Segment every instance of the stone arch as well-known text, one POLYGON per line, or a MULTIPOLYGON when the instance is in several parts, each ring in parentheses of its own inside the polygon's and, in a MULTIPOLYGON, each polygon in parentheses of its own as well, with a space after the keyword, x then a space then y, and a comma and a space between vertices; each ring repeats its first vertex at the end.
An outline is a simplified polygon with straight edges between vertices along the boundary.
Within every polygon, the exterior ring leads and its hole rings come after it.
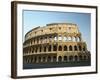
POLYGON ((67 46, 65 44, 64 49, 64 51, 67 51, 67 46))
POLYGON ((80 62, 82 60, 82 56, 80 54, 79 58, 80 62))
POLYGON ((43 57, 42 60, 42 62, 46 62, 46 57, 43 57))
POLYGON ((69 41, 73 40, 72 39, 69 35, 68 40, 69 41))
POLYGON ((29 48, 29 53, 31 53, 31 48, 29 48))
POLYGON ((46 52, 46 46, 44 46, 44 52, 46 52))
POLYGON ((79 36, 78 38, 77 36, 77 42, 81 41, 80 40, 79 36))
POLYGON ((62 40, 62 36, 60 34, 58 37, 59 42, 60 41, 62 40))
POLYGON ((73 37, 73 41, 75 42, 76 41, 76 37, 73 37))
POLYGON ((67 59, 67 56, 64 56, 64 60, 66 63, 67 59))
POLYGON ((69 51, 72 51, 72 46, 70 44, 69 49, 69 51))
POLYGON ((58 58, 59 63, 60 62, 62 62, 62 57, 60 55, 58 58))
POLYGON ((32 49, 32 53, 34 53, 34 46, 32 49))
POLYGON ((61 51, 62 51, 62 46, 59 46, 58 50, 61 51))
POLYGON ((80 50, 81 52, 82 48, 79 44, 79 52, 80 50))
POLYGON ((83 45, 83 51, 87 50, 86 49, 85 45, 84 47, 83 45))
POLYGON ((51 51, 51 45, 49 45, 48 50, 49 51, 51 51))
POLYGON ((73 55, 69 56, 69 61, 73 61, 73 56, 71 56, 73 55))
POLYGON ((49 36, 49 40, 51 41, 52 40, 52 36, 49 36))
POLYGON ((39 55, 38 60, 38 62, 41 62, 41 57, 39 55))
POLYGON ((57 51, 57 45, 54 45, 53 47, 53 51, 57 51))
POLYGON ((31 64, 33 61, 33 56, 31 56, 31 59, 30 57, 31 60, 31 64))
POLYGON ((76 54, 74 58, 76 62, 77 60, 78 62, 78 56, 76 54))
POLYGON ((55 35, 54 40, 57 41, 57 37, 55 35))
POLYGON ((35 53, 37 53, 37 46, 35 49, 35 53))
POLYGON ((77 51, 77 46, 75 44, 74 49, 74 51, 77 51))
POLYGON ((65 35, 63 38, 64 41, 67 41, 67 37, 65 35))
POLYGON ((38 62, 37 61, 37 57, 35 55, 34 59, 34 63, 38 62))
POLYGON ((56 62, 57 57, 55 56, 53 56, 53 62, 56 62))
POLYGON ((40 40, 41 44, 43 42, 43 38, 41 36, 40 40))
POLYGON ((43 51, 42 50, 42 47, 40 45, 39 52, 43 51))
POLYGON ((39 43, 39 39, 37 37, 37 43, 39 43))
POLYGON ((47 62, 51 62, 51 57, 49 55, 47 58, 47 62))
POLYGON ((87 58, 85 54, 84 56, 84 60, 88 59, 87 58))

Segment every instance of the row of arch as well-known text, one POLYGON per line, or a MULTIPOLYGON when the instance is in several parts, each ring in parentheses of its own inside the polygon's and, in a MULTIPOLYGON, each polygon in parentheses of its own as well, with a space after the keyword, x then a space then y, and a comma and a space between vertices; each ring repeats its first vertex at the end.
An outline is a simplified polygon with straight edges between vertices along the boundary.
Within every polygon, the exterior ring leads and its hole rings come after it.
POLYGON ((86 46, 74 45, 75 46, 69 45, 71 46, 63 45, 65 46, 59 45, 60 46, 54 45, 53 46, 51 45, 47 46, 38 46, 26 48, 25 47, 23 51, 25 52, 23 53, 34 53, 41 52, 45 52, 58 51, 86 51, 86 46))
POLYGON ((86 61, 90 59, 90 57, 85 55, 84 56, 80 55, 81 56, 74 55, 76 56, 69 55, 71 56, 57 56, 59 57, 55 56, 45 56, 41 57, 41 56, 27 57, 25 58, 24 56, 24 63, 34 63, 47 62, 66 62, 77 61, 75 62, 80 61, 86 61))
POLYGON ((65 41, 63 42, 67 41, 65 42, 69 41, 76 42, 80 42, 81 41, 81 37, 79 36, 75 37, 77 36, 66 36, 60 35, 58 36, 49 36, 45 37, 47 36, 43 37, 33 38, 30 40, 25 41, 24 45, 36 44, 49 42, 50 41, 63 41, 61 42, 65 41))

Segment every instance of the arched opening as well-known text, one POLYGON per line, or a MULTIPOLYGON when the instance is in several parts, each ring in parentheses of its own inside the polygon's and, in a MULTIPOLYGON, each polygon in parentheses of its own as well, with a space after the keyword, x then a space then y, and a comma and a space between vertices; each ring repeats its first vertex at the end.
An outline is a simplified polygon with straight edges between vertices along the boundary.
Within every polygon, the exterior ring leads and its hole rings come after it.
POLYGON ((79 36, 78 38, 77 36, 77 42, 81 41, 80 40, 79 36))
POLYGON ((51 41, 52 40, 52 36, 49 36, 49 40, 51 41))
POLYGON ((60 45, 58 50, 61 51, 62 51, 62 45, 61 47, 60 45))
POLYGON ((55 35, 54 40, 57 41, 57 37, 55 35))
POLYGON ((57 46, 55 44, 53 47, 53 51, 57 51, 57 46))
POLYGON ((79 47, 79 51, 83 50, 82 49, 80 45, 79 47))
POLYGON ((40 39, 40 40, 42 44, 43 39, 42 36, 40 39))
POLYGON ((62 38, 61 35, 60 37, 59 35, 58 40, 60 40, 61 42, 62 38))
POLYGON ((77 51, 77 46, 74 46, 74 51, 77 51))
POLYGON ((31 47, 29 50, 29 53, 31 53, 31 47))
POLYGON ((84 45, 83 50, 84 52, 86 49, 84 45))
POLYGON ((41 51, 41 45, 40 47, 40 53, 41 51))
POLYGON ((67 51, 67 46, 64 46, 64 51, 67 51))
POLYGON ((78 61, 78 56, 75 55, 75 61, 78 61))
POLYGON ((45 37, 44 40, 44 42, 47 42, 47 37, 45 37))
POLYGON ((46 47, 44 47, 44 52, 46 52, 46 47))
POLYGON ((69 51, 72 51, 72 46, 70 44, 69 49, 69 51))
POLYGON ((33 56, 31 56, 31 64, 33 61, 33 56))
POLYGON ((67 62, 67 56, 64 56, 64 61, 67 62))
POLYGON ((82 59, 82 56, 80 54, 79 58, 81 62, 82 59))
POLYGON ((49 45, 48 51, 51 51, 51 45, 49 45))
POLYGON ((68 41, 71 41, 72 40, 71 37, 68 37, 68 41))
POLYGON ((34 48, 32 48, 32 53, 34 53, 34 48))
POLYGON ((56 56, 53 56, 53 62, 56 62, 56 56))
POLYGON ((35 53, 37 53, 37 48, 38 50, 37 46, 35 49, 35 53))
POLYGON ((60 62, 62 62, 62 57, 60 55, 58 58, 59 63, 60 62))
POLYGON ((73 61, 73 56, 69 56, 69 61, 73 61))
POLYGON ((37 57, 34 57, 34 63, 36 63, 37 59, 37 57))
POLYGON ((44 57, 43 56, 43 61, 41 62, 45 62, 46 58, 44 57))
POLYGON ((48 55, 47 62, 51 62, 51 57, 49 56, 48 55))
POLYGON ((84 56, 84 60, 86 60, 86 56, 84 56))
POLYGON ((73 61, 73 56, 69 56, 69 61, 73 61))
POLYGON ((65 37, 63 37, 64 41, 67 41, 67 37, 63 36, 65 37))
POLYGON ((73 42, 77 41, 76 40, 75 36, 74 38, 73 36, 73 42))
POLYGON ((38 62, 41 62, 41 57, 38 57, 38 62))

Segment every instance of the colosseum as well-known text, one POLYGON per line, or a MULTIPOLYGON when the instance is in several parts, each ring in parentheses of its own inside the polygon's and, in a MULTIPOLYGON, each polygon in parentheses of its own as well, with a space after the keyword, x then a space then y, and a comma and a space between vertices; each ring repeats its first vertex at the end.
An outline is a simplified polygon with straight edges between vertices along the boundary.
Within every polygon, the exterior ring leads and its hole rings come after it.
POLYGON ((77 24, 69 23, 49 23, 51 24, 46 24, 46 26, 41 27, 39 26, 35 28, 34 28, 28 32, 27 32, 25 36, 25 40, 23 44, 23 63, 26 64, 33 64, 46 63, 63 62, 67 63, 72 62, 89 61, 90 61, 91 56, 90 51, 88 51, 86 42, 82 39, 82 35, 78 28, 77 24))

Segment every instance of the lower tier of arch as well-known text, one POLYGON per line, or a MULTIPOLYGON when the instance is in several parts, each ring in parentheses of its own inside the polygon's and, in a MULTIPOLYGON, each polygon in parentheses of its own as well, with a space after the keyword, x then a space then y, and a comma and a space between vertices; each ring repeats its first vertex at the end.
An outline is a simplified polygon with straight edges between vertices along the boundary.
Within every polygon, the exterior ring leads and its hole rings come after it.
POLYGON ((90 65, 91 61, 91 56, 89 51, 85 53, 77 53, 79 52, 73 53, 67 53, 63 54, 59 52, 59 53, 44 54, 39 54, 27 55, 23 56, 23 60, 24 68, 29 68, 24 66, 27 65, 25 66, 30 65, 31 65, 32 68, 32 64, 35 68, 37 67, 38 68, 40 66, 41 69, 41 66, 40 65, 42 65, 43 69, 45 67, 50 67, 54 66, 55 67, 59 66, 63 66, 63 64, 68 64, 64 66, 72 66, 70 65, 75 66, 79 66, 90 65))

